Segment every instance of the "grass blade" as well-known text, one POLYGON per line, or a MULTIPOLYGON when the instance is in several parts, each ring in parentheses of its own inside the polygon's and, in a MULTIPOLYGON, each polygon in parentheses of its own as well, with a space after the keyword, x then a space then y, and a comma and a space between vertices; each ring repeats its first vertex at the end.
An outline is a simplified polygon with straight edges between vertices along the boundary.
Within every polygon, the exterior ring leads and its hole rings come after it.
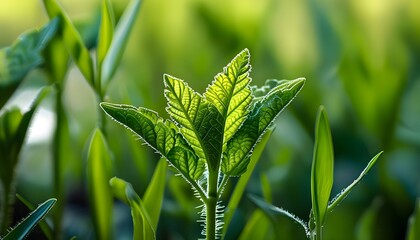
POLYGON ((102 1, 101 12, 101 21, 99 31, 97 51, 97 57, 98 71, 100 71, 102 64, 110 46, 113 38, 114 30, 114 15, 113 11, 112 6, 109 0, 104 0, 102 1))
POLYGON ((115 196, 130 206, 132 215, 133 225, 134 230, 133 239, 155 239, 155 231, 152 227, 150 217, 145 207, 143 202, 137 194, 132 187, 130 183, 116 177, 115 177, 110 180, 110 184, 114 192, 115 196))
POLYGON ((143 198, 144 205, 149 215, 152 228, 156 230, 157 228, 163 200, 166 179, 166 175, 167 163, 165 158, 161 158, 154 172, 152 179, 147 188, 143 198))
POLYGON ((39 206, 32 212, 22 221, 7 234, 3 239, 4 240, 17 240, 24 239, 29 234, 39 221, 41 221, 48 212, 53 206, 56 201, 57 200, 52 198, 46 201, 39 206))
POLYGON ((256 146, 251 157, 250 163, 249 163, 247 171, 241 176, 232 194, 226 209, 224 216, 224 221, 223 236, 225 236, 232 218, 235 211, 242 197, 244 191, 251 176, 254 169, 257 164, 264 149, 273 130, 269 128, 269 130, 265 132, 260 141, 256 146))
POLYGON ((327 115, 325 108, 321 106, 318 111, 315 133, 315 142, 312 166, 311 175, 311 189, 312 209, 317 230, 316 233, 319 238, 321 235, 321 228, 324 222, 331 190, 333 183, 333 169, 334 163, 332 139, 327 115))
POLYGON ((352 182, 352 184, 351 184, 338 194, 335 196, 328 206, 328 212, 330 212, 344 200, 351 191, 362 179, 369 171, 373 166, 376 162, 377 160, 383 152, 384 151, 381 151, 371 159, 366 167, 362 172, 357 179, 352 182))
POLYGON ((84 44, 80 35, 72 23, 70 19, 56 0, 43 0, 44 5, 48 15, 50 18, 59 17, 60 21, 60 30, 59 34, 67 49, 70 54, 83 75, 90 85, 94 86, 94 76, 93 63, 88 50, 84 44))
POLYGON ((89 147, 87 161, 87 177, 89 193, 90 203, 93 210, 93 221, 96 233, 96 237, 99 239, 111 239, 112 237, 111 227, 113 199, 112 198, 112 193, 109 184, 109 180, 111 177, 111 160, 109 154, 109 150, 105 139, 102 133, 99 129, 95 129, 92 135, 89 147))
POLYGON ((102 65, 101 73, 101 77, 102 85, 106 86, 113 76, 115 72, 117 66, 121 59, 126 45, 129 38, 129 35, 136 19, 140 8, 141 2, 140 0, 132 0, 127 8, 124 12, 119 21, 115 29, 114 36, 102 65))

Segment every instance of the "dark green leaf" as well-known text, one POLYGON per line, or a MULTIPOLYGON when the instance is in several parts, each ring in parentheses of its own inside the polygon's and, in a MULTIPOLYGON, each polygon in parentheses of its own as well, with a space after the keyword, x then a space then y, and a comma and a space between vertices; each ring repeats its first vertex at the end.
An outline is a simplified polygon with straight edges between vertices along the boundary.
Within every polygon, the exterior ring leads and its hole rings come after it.
POLYGON ((334 161, 332 140, 327 115, 324 107, 322 105, 318 111, 315 130, 315 142, 312 166, 311 175, 311 189, 312 209, 314 216, 316 227, 320 229, 324 222, 325 216, 327 212, 328 203, 333 183, 333 171, 334 161))
POLYGON ((52 207, 56 201, 56 199, 49 199, 43 203, 36 209, 9 232, 3 239, 4 240, 17 240, 24 239, 29 234, 39 221, 41 221, 48 212, 52 207))
POLYGON ((87 161, 87 177, 90 201, 92 210, 93 220, 96 232, 96 237, 99 239, 112 239, 112 211, 113 201, 109 181, 111 177, 111 171, 112 165, 107 144, 105 139, 102 133, 99 129, 95 129, 92 135, 89 147, 87 161))
POLYGON ((249 158, 256 144, 260 139, 263 134, 279 114, 293 99, 298 93, 304 85, 305 79, 302 78, 290 81, 287 81, 271 90, 266 96, 258 101, 253 105, 248 117, 243 124, 227 144, 226 152, 223 155, 221 169, 224 174, 234 176, 238 176, 246 171, 250 158, 249 158))
POLYGON ((60 29, 59 34, 67 49, 70 54, 83 75, 90 84, 94 87, 94 78, 93 63, 88 50, 84 44, 80 35, 72 23, 70 19, 56 0, 43 0, 44 5, 49 17, 51 18, 58 17, 60 20, 60 29))

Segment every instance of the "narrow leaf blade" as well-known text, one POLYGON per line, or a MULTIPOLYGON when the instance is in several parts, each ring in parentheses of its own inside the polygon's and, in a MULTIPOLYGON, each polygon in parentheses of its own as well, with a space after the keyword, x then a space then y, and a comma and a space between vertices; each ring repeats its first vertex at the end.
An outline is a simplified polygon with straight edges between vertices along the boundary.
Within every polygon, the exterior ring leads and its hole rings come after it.
POLYGON ((357 179, 355 180, 347 187, 334 197, 333 199, 328 206, 328 210, 329 212, 331 211, 343 201, 348 195, 351 191, 362 179, 369 171, 374 165, 383 152, 384 151, 381 151, 372 158, 357 179))
POLYGON ((150 217, 151 225, 153 229, 157 229, 157 227, 161 210, 164 194, 165 184, 166 180, 166 176, 167 162, 163 157, 159 162, 155 170, 154 174, 150 183, 149 184, 143 197, 144 205, 150 217))
POLYGON ((88 50, 84 44, 80 35, 72 23, 70 19, 56 0, 43 0, 44 5, 48 15, 51 18, 58 17, 60 20, 60 32, 61 38, 70 54, 83 75, 92 86, 94 86, 94 78, 93 63, 88 50))
POLYGON ((109 184, 109 180, 111 177, 111 160, 109 156, 109 150, 105 139, 102 133, 99 129, 95 129, 92 136, 89 146, 87 161, 87 177, 89 192, 90 203, 93 211, 93 221, 95 228, 97 238, 102 239, 110 239, 112 236, 111 229, 112 221, 112 208, 113 204, 112 193, 109 184))
POLYGON ((124 12, 119 21, 115 29, 113 39, 105 57, 102 66, 101 73, 102 85, 106 86, 113 76, 115 72, 117 66, 121 59, 128 40, 129 39, 129 35, 137 18, 139 10, 140 10, 141 2, 140 0, 132 0, 127 8, 124 12))
POLYGON ((264 133, 283 109, 289 104, 303 87, 305 80, 303 77, 292 81, 287 81, 271 90, 266 96, 255 102, 247 118, 239 129, 227 144, 227 150, 223 154, 221 169, 224 174, 232 176, 238 176, 245 172, 249 162, 249 157, 256 144, 264 133))
POLYGON ((320 227, 324 222, 333 182, 333 169, 334 161, 332 140, 327 115, 324 107, 322 105, 318 111, 315 133, 315 142, 312 166, 311 175, 311 189, 312 207, 316 225, 320 227))
POLYGON ((99 31, 98 41, 97 54, 98 68, 101 69, 102 65, 102 64, 110 46, 113 38, 114 30, 114 15, 113 11, 112 6, 109 0, 104 0, 102 1, 101 10, 101 21, 99 31))
POLYGON ((222 115, 225 120, 224 123, 224 146, 228 141, 239 128, 245 119, 249 110, 249 106, 252 100, 251 90, 249 84, 251 80, 249 74, 251 69, 250 62, 250 54, 248 49, 245 49, 237 55, 223 70, 223 72, 218 74, 212 84, 207 89, 204 95, 206 99, 214 105, 222 115))
POLYGON ((39 221, 41 221, 52 207, 53 207, 54 203, 55 205, 56 199, 51 198, 53 199, 49 199, 43 203, 39 206, 32 212, 22 221, 7 234, 3 239, 3 240, 7 240, 24 239, 29 234, 39 221))
POLYGON ((417 198, 415 209, 415 211, 410 217, 408 223, 407 231, 407 235, 406 239, 409 240, 416 240, 420 238, 420 198, 417 198))

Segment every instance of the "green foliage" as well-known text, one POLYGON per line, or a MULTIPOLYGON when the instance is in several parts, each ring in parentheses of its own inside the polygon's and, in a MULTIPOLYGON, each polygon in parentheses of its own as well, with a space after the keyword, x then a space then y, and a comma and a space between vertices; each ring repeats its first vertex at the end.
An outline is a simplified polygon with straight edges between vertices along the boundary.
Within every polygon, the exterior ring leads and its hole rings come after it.
POLYGON ((416 202, 415 209, 415 210, 409 219, 406 238, 408 240, 415 240, 420 238, 420 199, 418 198, 416 202))
POLYGON ((16 226, 6 235, 1 239, 6 240, 18 240, 25 239, 27 236, 32 230, 36 225, 38 222, 42 220, 51 208, 52 208, 56 201, 56 199, 49 199, 40 205, 16 226))
POLYGON ((53 19, 40 29, 38 30, 34 30, 24 33, 14 42, 12 46, 0 49, 0 109, 12 95, 18 86, 23 80, 30 70, 41 65, 44 61, 42 53, 55 34, 57 30, 59 22, 59 19, 53 19))
MULTIPOLYGON (((205 206, 205 214, 206 220, 205 231, 207 239, 213 239, 217 236, 217 232, 221 227, 220 216, 216 215, 217 204, 227 179, 231 176, 239 176, 246 172, 252 152, 258 142, 283 108, 288 105, 304 85, 304 79, 283 82, 269 91, 265 96, 257 101, 250 107, 252 98, 249 82, 249 52, 246 48, 234 58, 221 73, 216 76, 215 80, 207 89, 203 96, 195 92, 184 81, 164 74, 165 94, 168 101, 167 109, 173 121, 161 119, 156 112, 143 108, 136 108, 132 106, 107 103, 101 103, 102 109, 112 118, 134 132, 151 147, 167 159, 175 168, 192 186, 205 206), (205 187, 201 186, 203 177, 207 181, 205 187), (223 175, 223 179, 220 185, 219 180, 223 175)), ((244 180, 241 189, 235 195, 236 203, 240 199, 245 185, 249 178, 249 174, 244 180)))

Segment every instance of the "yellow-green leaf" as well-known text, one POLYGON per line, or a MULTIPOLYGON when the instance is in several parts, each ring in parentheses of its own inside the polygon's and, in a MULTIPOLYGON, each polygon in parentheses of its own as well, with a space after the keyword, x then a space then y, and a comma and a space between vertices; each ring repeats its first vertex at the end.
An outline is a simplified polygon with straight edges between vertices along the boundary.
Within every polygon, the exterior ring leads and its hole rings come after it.
POLYGON ((109 0, 104 0, 102 1, 101 10, 101 21, 99 31, 98 41, 97 54, 97 62, 99 71, 100 71, 102 64, 110 46, 113 38, 114 28, 114 15, 113 11, 112 6, 109 0))
POLYGON ((95 129, 92 135, 88 151, 87 164, 87 177, 89 192, 90 202, 93 214, 93 221, 96 233, 96 237, 99 239, 112 239, 112 207, 113 203, 112 194, 109 183, 111 176, 112 163, 109 154, 109 150, 105 139, 102 133, 99 129, 95 129))

